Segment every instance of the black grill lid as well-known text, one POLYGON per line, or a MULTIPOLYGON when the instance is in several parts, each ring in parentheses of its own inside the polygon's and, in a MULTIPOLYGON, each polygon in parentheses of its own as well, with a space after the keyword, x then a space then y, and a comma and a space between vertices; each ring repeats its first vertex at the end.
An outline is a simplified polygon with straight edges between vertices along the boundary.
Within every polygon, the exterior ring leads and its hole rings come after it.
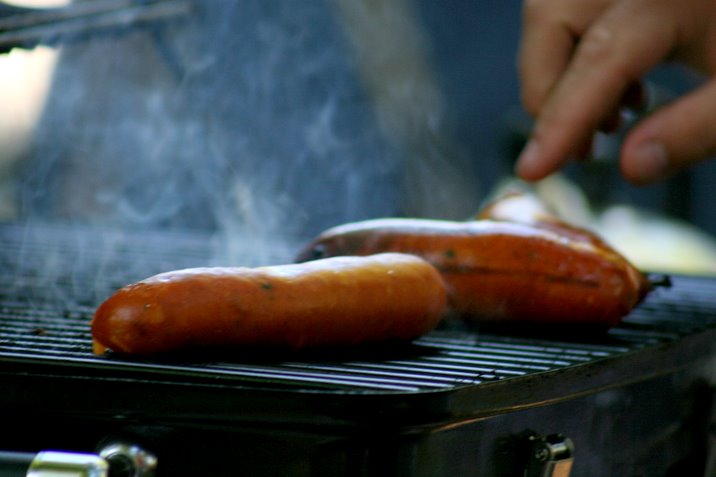
MULTIPOLYGON (((0 399, 6 405, 61 409, 67 412, 85 412, 103 402, 102 415, 141 415, 163 420, 200 415, 202 419, 270 420, 343 423, 410 419, 412 424, 430 425, 471 418, 553 402, 663 374, 698 363, 716 352, 716 279, 675 276, 672 288, 658 289, 619 326, 606 333, 576 338, 511 336, 449 325, 407 345, 298 355, 253 354, 176 356, 158 359, 138 359, 92 355, 89 324, 95 306, 116 288, 160 271, 216 263, 212 238, 196 233, 152 232, 129 234, 122 232, 64 227, 6 225, 0 228, 0 374, 7 390, 0 399)), ((232 258, 232 264, 285 263, 292 247, 268 247, 287 255, 232 258)))

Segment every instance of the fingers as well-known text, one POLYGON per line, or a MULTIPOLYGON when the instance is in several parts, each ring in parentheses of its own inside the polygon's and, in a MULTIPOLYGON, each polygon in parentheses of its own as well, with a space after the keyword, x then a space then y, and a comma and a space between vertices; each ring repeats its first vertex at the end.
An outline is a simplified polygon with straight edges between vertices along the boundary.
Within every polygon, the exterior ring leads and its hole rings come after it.
POLYGON ((559 23, 551 24, 545 19, 539 18, 529 7, 537 2, 526 1, 525 6, 525 18, 522 38, 518 55, 518 65, 521 88, 522 103, 529 113, 536 116, 552 88, 566 67, 576 42, 575 38, 566 24, 559 23))
POLYGON ((626 179, 633 183, 640 185, 652 183, 664 179, 678 171, 716 154, 716 81, 712 81, 655 113, 637 125, 627 138, 622 148, 621 159, 622 172, 626 179))
POLYGON ((550 92, 566 68, 572 55, 578 39, 609 2, 611 0, 585 0, 578 2, 571 0, 524 0, 522 35, 518 56, 518 67, 520 75, 522 102, 529 113, 536 115, 546 100, 550 92))
POLYGON ((677 34, 673 19, 674 2, 647 0, 626 0, 613 4, 598 16, 584 34, 566 68, 550 91, 547 98, 540 107, 532 137, 519 159, 516 168, 517 174, 527 180, 538 180, 560 168, 593 134, 619 106, 620 101, 630 85, 635 83, 639 77, 667 56, 675 43, 677 34))

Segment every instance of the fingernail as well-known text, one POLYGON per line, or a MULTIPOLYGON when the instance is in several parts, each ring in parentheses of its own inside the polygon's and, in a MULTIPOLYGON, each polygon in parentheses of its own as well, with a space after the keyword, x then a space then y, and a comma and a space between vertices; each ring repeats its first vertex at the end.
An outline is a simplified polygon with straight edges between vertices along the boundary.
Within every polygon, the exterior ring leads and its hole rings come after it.
POLYGON ((634 175, 638 180, 645 182, 654 182, 662 179, 667 176, 669 168, 668 155, 666 149, 662 144, 652 141, 646 141, 636 147, 632 155, 632 167, 634 175))
POLYGON ((517 160, 515 168, 517 174, 526 178, 529 178, 534 175, 534 171, 540 167, 540 147, 537 141, 531 139, 525 146, 517 160))

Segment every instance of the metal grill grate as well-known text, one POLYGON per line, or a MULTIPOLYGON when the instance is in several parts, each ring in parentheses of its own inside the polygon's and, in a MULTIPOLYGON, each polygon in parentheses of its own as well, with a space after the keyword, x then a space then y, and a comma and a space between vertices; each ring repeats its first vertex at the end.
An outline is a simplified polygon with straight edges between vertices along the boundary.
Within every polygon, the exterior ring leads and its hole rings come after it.
POLYGON ((288 385, 304 388, 383 390, 409 392, 450 388, 522 376, 580 364, 626 352, 635 347, 648 345, 652 338, 631 343, 597 345, 556 343, 443 330, 434 332, 409 346, 396 348, 392 354, 389 350, 365 351, 356 359, 338 359, 334 356, 322 356, 309 360, 284 360, 276 362, 258 360, 230 361, 207 361, 196 363, 174 363, 99 357, 92 356, 89 323, 93 309, 78 307, 70 310, 50 305, 31 305, 5 302, 0 308, 0 360, 17 360, 40 361, 65 366, 72 363, 149 373, 170 374, 183 373, 195 377, 210 377, 227 380, 240 380, 243 384, 288 385))
POLYGON ((410 345, 386 349, 361 350, 342 355, 263 357, 252 356, 175 358, 171 360, 142 360, 93 356, 91 348, 90 322, 94 307, 116 287, 168 269, 205 265, 212 260, 211 239, 199 234, 148 233, 131 236, 87 229, 7 226, 0 229, 0 365, 30 365, 60 372, 69 368, 95 373, 118 373, 145 378, 211 382, 254 388, 305 391, 380 393, 410 393, 446 390, 498 382, 574 368, 677 342, 684 337, 716 328, 716 280, 677 277, 673 288, 657 290, 619 326, 605 335, 587 340, 550 340, 482 333, 478 330, 448 328, 435 331, 410 345))

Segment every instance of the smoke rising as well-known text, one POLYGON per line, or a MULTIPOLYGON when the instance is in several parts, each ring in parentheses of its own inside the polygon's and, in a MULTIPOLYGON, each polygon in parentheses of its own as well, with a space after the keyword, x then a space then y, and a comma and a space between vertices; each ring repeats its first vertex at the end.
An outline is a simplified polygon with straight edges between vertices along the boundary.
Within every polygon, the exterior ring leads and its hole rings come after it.
POLYGON ((281 249, 290 260, 296 243, 340 222, 395 215, 466 216, 475 208, 477 192, 462 155, 447 135, 439 91, 432 84, 429 65, 421 56, 421 41, 407 2, 241 1, 210 0, 198 3, 196 16, 187 22, 64 46, 60 54, 49 96, 22 170, 19 196, 22 216, 31 220, 104 225, 127 230, 179 229, 208 231, 216 235, 218 262, 229 264, 246 261, 247 254, 258 262, 270 260, 265 248, 281 249), (386 68, 399 58, 411 68, 386 68), (390 32, 383 44, 375 31, 390 32))

